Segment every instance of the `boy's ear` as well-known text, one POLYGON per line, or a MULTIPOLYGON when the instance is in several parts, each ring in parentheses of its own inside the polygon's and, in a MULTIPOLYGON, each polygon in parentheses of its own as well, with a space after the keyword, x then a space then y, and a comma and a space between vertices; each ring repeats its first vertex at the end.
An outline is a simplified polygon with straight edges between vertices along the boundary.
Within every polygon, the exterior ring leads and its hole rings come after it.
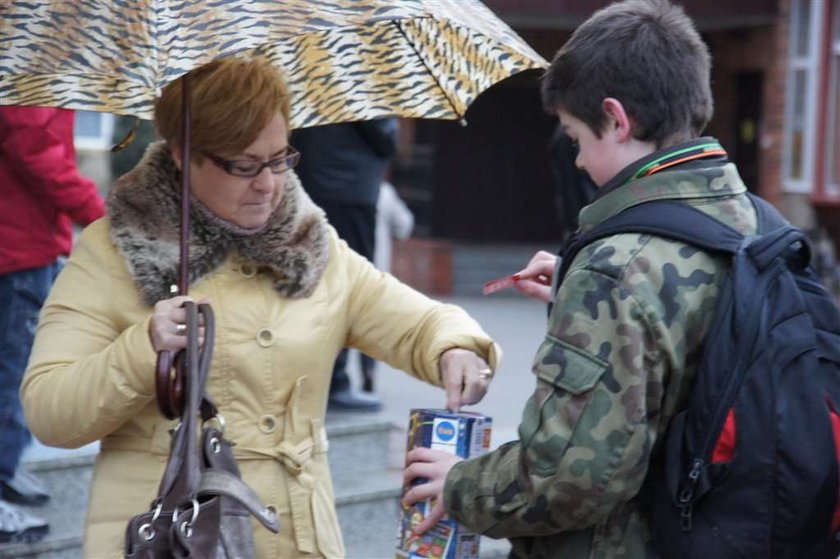
POLYGON ((607 118, 606 131, 612 131, 617 134, 617 138, 621 143, 633 138, 632 133, 634 127, 634 123, 625 110, 621 102, 615 98, 607 97, 602 102, 602 108, 607 118))

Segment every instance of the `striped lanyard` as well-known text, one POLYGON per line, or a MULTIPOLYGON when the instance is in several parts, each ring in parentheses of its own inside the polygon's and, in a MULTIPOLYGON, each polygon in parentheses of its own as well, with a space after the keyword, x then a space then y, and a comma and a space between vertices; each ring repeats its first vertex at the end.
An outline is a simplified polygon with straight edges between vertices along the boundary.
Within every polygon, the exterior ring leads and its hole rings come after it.
POLYGON ((634 174, 630 180, 634 180, 639 178, 648 176, 671 167, 690 161, 708 157, 723 156, 727 156, 726 152, 718 142, 714 141, 683 148, 666 154, 644 165, 634 174))

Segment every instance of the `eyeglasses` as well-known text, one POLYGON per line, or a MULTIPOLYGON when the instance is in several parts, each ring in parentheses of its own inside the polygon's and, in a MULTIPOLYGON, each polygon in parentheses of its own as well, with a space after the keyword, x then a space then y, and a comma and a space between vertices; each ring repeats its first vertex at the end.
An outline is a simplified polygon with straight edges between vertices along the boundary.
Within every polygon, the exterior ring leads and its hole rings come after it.
POLYGON ((272 174, 280 174, 292 168, 299 162, 300 154, 294 147, 288 146, 283 154, 279 157, 266 161, 242 160, 228 160, 209 153, 203 153, 211 162, 232 176, 252 178, 260 174, 264 168, 268 167, 272 174))

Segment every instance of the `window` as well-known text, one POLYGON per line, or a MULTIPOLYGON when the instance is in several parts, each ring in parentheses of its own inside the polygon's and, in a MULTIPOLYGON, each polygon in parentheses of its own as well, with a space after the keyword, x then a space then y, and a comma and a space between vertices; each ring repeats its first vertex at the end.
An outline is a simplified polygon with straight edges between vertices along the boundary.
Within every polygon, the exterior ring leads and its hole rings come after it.
POLYGON ((84 150, 106 150, 110 148, 112 144, 112 137, 114 121, 114 117, 110 114, 86 111, 76 111, 75 120, 75 145, 77 149, 84 150))
POLYGON ((827 112, 828 124, 826 142, 826 167, 825 172, 827 193, 834 196, 840 196, 840 0, 835 0, 833 8, 833 17, 830 52, 829 86, 827 112))
POLYGON ((820 17, 821 3, 808 0, 791 0, 790 35, 790 63, 788 73, 785 118, 786 126, 783 165, 783 190, 790 192, 810 192, 813 174, 814 148, 816 125, 816 111, 818 88, 820 17))

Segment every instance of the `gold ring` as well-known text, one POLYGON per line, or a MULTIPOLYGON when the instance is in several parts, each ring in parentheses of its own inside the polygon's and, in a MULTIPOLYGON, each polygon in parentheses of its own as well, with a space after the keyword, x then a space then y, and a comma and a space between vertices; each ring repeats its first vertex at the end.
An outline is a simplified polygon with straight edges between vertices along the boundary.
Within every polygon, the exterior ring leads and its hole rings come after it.
POLYGON ((489 368, 483 368, 485 369, 480 369, 478 372, 479 377, 483 380, 488 380, 492 378, 493 374, 492 370, 489 368))
POLYGON ((186 324, 178 323, 180 324, 176 324, 174 329, 176 335, 185 335, 187 328, 186 324))

